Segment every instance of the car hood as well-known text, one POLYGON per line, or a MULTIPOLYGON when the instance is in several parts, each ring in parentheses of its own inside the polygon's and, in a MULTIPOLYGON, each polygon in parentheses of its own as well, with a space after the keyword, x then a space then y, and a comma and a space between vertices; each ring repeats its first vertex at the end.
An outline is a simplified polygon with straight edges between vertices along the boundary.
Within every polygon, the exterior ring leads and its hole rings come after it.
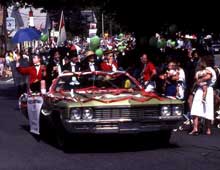
POLYGON ((171 104, 183 104, 183 102, 179 100, 175 100, 162 97, 154 93, 138 92, 134 92, 136 93, 128 93, 114 94, 110 93, 98 94, 85 94, 87 93, 79 94, 80 93, 74 94, 69 93, 61 94, 55 94, 53 97, 60 99, 57 103, 59 105, 73 107, 91 107, 98 106, 96 107, 103 106, 127 106, 144 105, 142 106, 150 105, 171 104))

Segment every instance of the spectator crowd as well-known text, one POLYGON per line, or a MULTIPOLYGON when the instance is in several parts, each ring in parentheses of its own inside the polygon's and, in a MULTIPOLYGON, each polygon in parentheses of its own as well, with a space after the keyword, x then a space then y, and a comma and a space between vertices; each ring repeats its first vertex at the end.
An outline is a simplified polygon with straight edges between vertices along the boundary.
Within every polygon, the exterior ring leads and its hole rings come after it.
MULTIPOLYGON (((215 119, 217 112, 218 114, 220 100, 219 99, 219 67, 215 65, 212 51, 204 48, 204 44, 194 45, 195 36, 189 37, 177 37, 174 44, 172 39, 165 41, 165 38, 158 34, 154 38, 157 43, 157 47, 152 47, 145 50, 141 50, 137 49, 135 38, 133 34, 120 34, 117 36, 104 35, 98 42, 92 42, 82 38, 76 37, 71 41, 67 41, 58 47, 55 42, 49 43, 44 43, 33 49, 28 49, 8 51, 5 56, 0 58, 0 78, 9 71, 12 71, 14 82, 18 90, 18 96, 27 91, 27 87, 32 92, 36 91, 42 83, 40 80, 46 80, 45 89, 44 93, 48 90, 54 78, 58 76, 64 71, 76 72, 81 71, 96 71, 100 70, 109 72, 122 71, 127 71, 139 81, 144 87, 146 92, 154 92, 160 95, 173 99, 177 99, 185 101, 185 111, 187 119, 193 119, 193 126, 192 131, 188 134, 195 135, 199 134, 199 118, 204 118, 206 123, 206 129, 205 134, 211 135, 211 124, 215 119)), ((151 38, 150 45, 153 41, 151 38)))

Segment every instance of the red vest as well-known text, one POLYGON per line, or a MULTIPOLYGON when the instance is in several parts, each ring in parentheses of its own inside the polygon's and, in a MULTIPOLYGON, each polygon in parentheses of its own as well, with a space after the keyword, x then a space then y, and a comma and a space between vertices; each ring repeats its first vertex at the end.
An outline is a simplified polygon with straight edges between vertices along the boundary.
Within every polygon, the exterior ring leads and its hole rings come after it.
POLYGON ((29 75, 29 83, 31 84, 36 82, 42 80, 43 76, 43 74, 41 73, 45 72, 46 74, 46 68, 43 66, 39 66, 40 68, 37 75, 37 70, 35 67, 36 66, 30 66, 28 67, 19 67, 17 68, 18 70, 21 74, 29 75))
MULTIPOLYGON (((102 62, 100 66, 102 71, 111 72, 112 70, 112 66, 110 65, 106 62, 102 62)), ((113 62, 112 65, 114 65, 116 68, 117 70, 118 67, 116 62, 113 62)))

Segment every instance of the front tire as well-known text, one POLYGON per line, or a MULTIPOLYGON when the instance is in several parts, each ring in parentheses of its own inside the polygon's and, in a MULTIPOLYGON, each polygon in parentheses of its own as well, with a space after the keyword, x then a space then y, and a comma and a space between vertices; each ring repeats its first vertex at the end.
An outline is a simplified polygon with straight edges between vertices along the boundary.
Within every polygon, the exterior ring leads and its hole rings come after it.
POLYGON ((63 150, 64 151, 66 151, 69 147, 69 134, 67 132, 64 128, 59 117, 57 116, 59 115, 57 115, 54 121, 55 123, 54 122, 55 135, 56 143, 58 147, 59 148, 63 150))

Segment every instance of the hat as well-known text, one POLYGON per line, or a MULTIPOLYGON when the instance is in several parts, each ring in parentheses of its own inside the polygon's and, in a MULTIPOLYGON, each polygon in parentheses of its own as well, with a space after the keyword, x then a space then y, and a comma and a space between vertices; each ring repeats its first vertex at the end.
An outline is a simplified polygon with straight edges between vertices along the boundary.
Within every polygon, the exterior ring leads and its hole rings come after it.
POLYGON ((94 52, 90 50, 91 51, 87 51, 84 56, 85 57, 81 58, 81 62, 87 61, 90 57, 95 56, 95 53, 94 52))
POLYGON ((103 53, 106 55, 113 54, 113 51, 111 50, 107 50, 103 53))
POLYGON ((88 51, 85 53, 85 57, 87 57, 95 55, 96 54, 92 51, 88 51))

